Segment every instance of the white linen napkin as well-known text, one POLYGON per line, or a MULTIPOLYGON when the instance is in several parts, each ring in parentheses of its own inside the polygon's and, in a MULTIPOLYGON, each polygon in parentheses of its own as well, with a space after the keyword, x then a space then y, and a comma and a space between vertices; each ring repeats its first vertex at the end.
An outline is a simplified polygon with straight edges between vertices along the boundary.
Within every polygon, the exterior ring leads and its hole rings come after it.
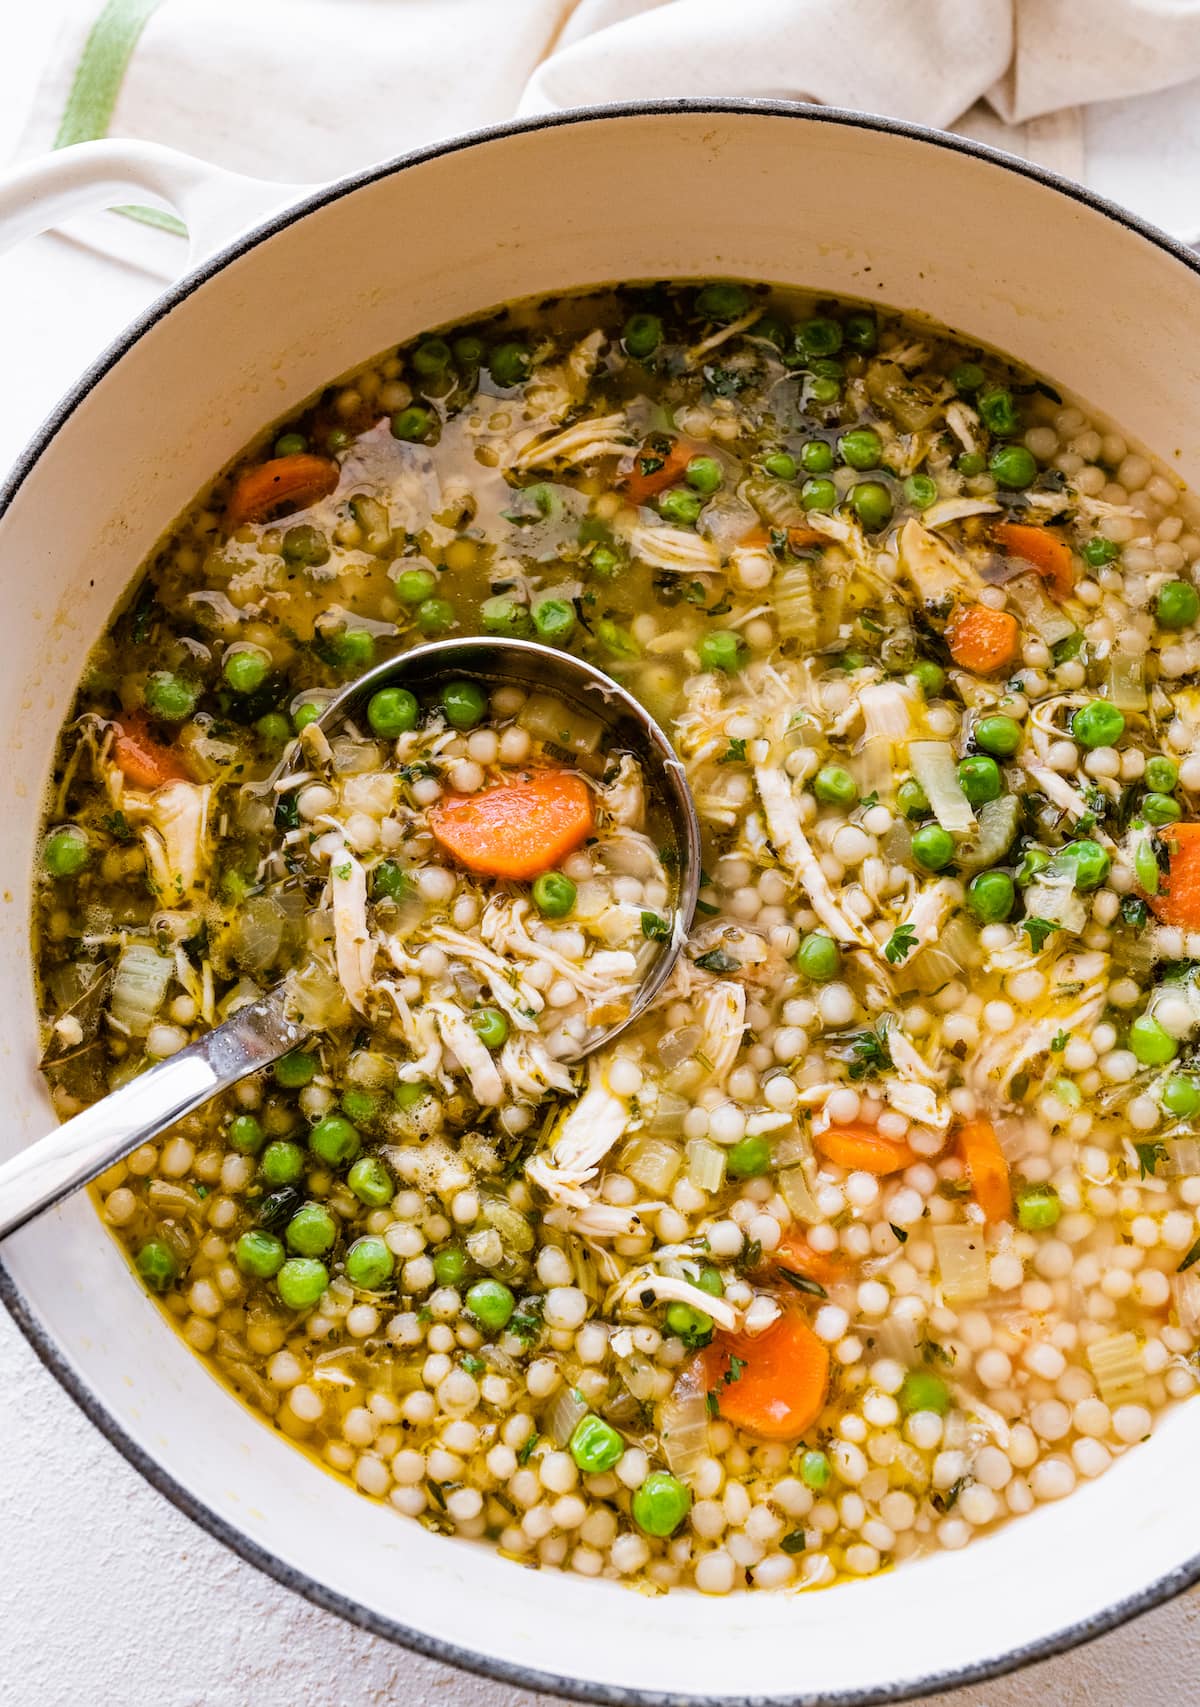
MULTIPOLYGON (((1083 107, 1175 86, 1200 75, 1200 0, 810 0, 450 0, 77 0, 68 0, 68 19, 42 75, 19 151, 23 156, 99 133, 154 139, 236 169, 292 182, 324 180, 464 130, 523 114, 615 101, 674 96, 775 97, 857 108, 977 135, 1081 178, 1086 174, 1083 107)), ((102 229, 116 256, 137 241, 130 222, 112 215, 102 229)), ((1181 198, 1175 228, 1190 238, 1200 226, 1200 194, 1181 198)))

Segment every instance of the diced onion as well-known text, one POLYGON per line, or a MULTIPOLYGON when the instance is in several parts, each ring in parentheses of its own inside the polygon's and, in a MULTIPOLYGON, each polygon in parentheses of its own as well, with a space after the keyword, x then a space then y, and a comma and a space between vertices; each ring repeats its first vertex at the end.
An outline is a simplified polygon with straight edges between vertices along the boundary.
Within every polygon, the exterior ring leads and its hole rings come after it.
POLYGON ((669 1090, 664 1090, 659 1095, 652 1114, 647 1119, 646 1130, 649 1135, 662 1138, 678 1136, 682 1129, 683 1121, 692 1105, 689 1099, 669 1090))
POLYGON ((918 1353, 919 1336, 916 1320, 910 1315, 906 1313, 888 1315, 874 1331, 876 1347, 881 1355, 907 1366, 915 1364, 918 1353))
POLYGON ((1046 596, 1041 579, 1036 575, 1021 575, 1007 583, 1006 590, 1009 600, 1018 610, 1024 619, 1024 626, 1034 631, 1042 642, 1051 647, 1075 632, 1075 624, 1046 596))
POLYGON ((941 1277, 943 1298, 947 1304, 955 1305, 976 1302, 986 1297, 989 1289, 987 1258, 983 1230, 961 1225, 935 1227, 933 1235, 941 1277))
POLYGON ((1178 1178, 1200 1175, 1200 1142, 1193 1135, 1163 1139, 1162 1144, 1166 1159, 1164 1164, 1159 1171, 1164 1178, 1178 1178))
POLYGON ((1121 711, 1141 711, 1146 709, 1148 702, 1144 672, 1144 655, 1122 650, 1118 644, 1109 657, 1105 691, 1106 697, 1121 711))
POLYGON ((688 1180, 696 1189, 709 1193, 714 1193, 720 1190, 724 1182, 726 1167, 726 1153, 719 1146, 706 1139, 695 1139, 688 1142, 686 1149, 688 1180))
POLYGON ((795 640, 803 650, 815 647, 818 637, 818 625, 811 566, 807 560, 800 559, 777 575, 772 591, 772 597, 777 625, 781 638, 795 640))
POLYGON ((808 1225, 822 1221, 822 1215, 812 1195, 804 1169, 799 1167, 782 1170, 778 1177, 780 1192, 794 1218, 808 1225))
POLYGON ((668 1141, 645 1134, 633 1140, 622 1153, 621 1164, 623 1171, 646 1190, 657 1196, 663 1196, 668 1192, 680 1169, 682 1158, 678 1147, 668 1141))
POLYGON ((688 1477, 708 1454, 708 1415, 706 1397, 697 1369, 690 1366, 680 1373, 668 1398, 662 1405, 659 1418, 659 1437, 669 1468, 676 1476, 688 1477))
POLYGON ((866 684, 859 692, 859 702, 863 713, 865 734, 868 739, 880 739, 895 743, 906 742, 911 731, 913 701, 909 692, 896 681, 866 684))
POLYGON ((959 782, 954 752, 948 741, 918 741, 910 744, 909 759, 914 774, 924 790, 932 810, 942 828, 954 835, 966 836, 975 828, 975 816, 959 782))
POLYGON ((1045 920, 1066 931, 1077 933, 1086 925, 1088 915, 1085 904, 1075 893, 1073 881, 1068 875, 1058 879, 1040 879, 1028 885, 1025 894, 1025 909, 1028 917, 1045 920))
POLYGON ((526 701, 516 718, 517 724, 536 739, 582 755, 597 752, 605 730, 601 721, 549 694, 533 694, 526 701))
POLYGON ((1173 1276, 1171 1282, 1175 1305, 1181 1327, 1187 1332, 1193 1334, 1200 1333, 1200 1269, 1192 1268, 1173 1276))
POLYGON ((641 1354, 631 1353, 630 1355, 619 1359, 617 1365, 618 1371, 630 1393, 640 1402, 645 1402, 653 1397, 657 1381, 657 1372, 654 1364, 641 1354))
POLYGON ((1145 1397, 1145 1369, 1139 1341, 1132 1332, 1126 1331, 1108 1335, 1089 1346, 1085 1354, 1097 1383, 1101 1398, 1110 1406, 1139 1401, 1145 1397))
POLYGON ((687 1024, 668 1031, 660 1039, 657 1045, 657 1052, 664 1067, 669 1072, 693 1057, 702 1040, 702 1030, 699 1025, 687 1024))
POLYGON ((118 961, 110 993, 110 1010, 112 1017, 134 1037, 145 1037, 161 1006, 175 969, 173 958, 163 956, 147 943, 131 942, 125 946, 118 961))
POLYGON ((560 1448, 567 1446, 580 1420, 588 1414, 589 1407, 579 1390, 571 1386, 564 1386, 557 1395, 547 1415, 545 1426, 546 1431, 560 1448))
POLYGON ((974 873, 1001 862, 1014 841, 1020 826, 1020 800, 1015 794, 1003 794, 997 798, 983 803, 979 810, 977 831, 956 850, 955 861, 960 872, 974 873))

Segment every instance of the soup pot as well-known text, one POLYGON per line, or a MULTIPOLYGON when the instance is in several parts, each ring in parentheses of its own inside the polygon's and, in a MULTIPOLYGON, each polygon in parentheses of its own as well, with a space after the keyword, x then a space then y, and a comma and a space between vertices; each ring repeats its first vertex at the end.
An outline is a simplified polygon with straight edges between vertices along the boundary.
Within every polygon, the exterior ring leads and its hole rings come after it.
MULTIPOLYGON (((0 188, 0 242, 87 208, 152 199, 181 213, 203 258, 118 341, 57 408, 0 492, 0 563, 5 591, 0 693, 9 785, 0 856, 0 1039, 8 1094, 2 1154, 38 1136, 53 1118, 38 1072, 29 901, 40 804, 58 731, 88 652, 144 554, 218 467, 261 428, 379 349, 517 297, 632 280, 736 275, 914 309, 1016 357, 1082 397, 1200 486, 1200 266, 1192 253, 1074 185, 960 139, 853 114, 781 104, 704 101, 574 112, 468 136, 306 193, 241 179, 147 144, 95 143, 23 169, 0 188)), ((968 1546, 812 1594, 752 1592, 715 1602, 686 1590, 655 1598, 557 1571, 525 1571, 481 1546, 446 1539, 349 1490, 237 1403, 181 1341, 138 1285, 84 1196, 6 1243, 0 1293, 41 1357, 96 1424, 164 1495, 248 1560, 328 1609, 425 1654, 526 1686, 602 1703, 862 1703, 895 1699, 1000 1672, 1082 1640, 1167 1597, 1199 1577, 1200 1407, 1182 1405, 1099 1479, 968 1546)))

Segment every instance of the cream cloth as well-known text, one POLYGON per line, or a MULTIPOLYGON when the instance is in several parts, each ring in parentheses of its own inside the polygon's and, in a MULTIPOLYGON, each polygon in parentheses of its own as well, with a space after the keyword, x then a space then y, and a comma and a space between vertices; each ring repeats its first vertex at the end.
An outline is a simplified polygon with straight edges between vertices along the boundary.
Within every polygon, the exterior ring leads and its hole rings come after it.
MULTIPOLYGON (((782 97, 861 109, 978 135, 1077 176, 1085 176, 1082 107, 1170 87, 1200 75, 1200 0, 161 0, 71 0, 67 22, 40 82, 19 153, 26 155, 52 147, 99 13, 149 14, 133 46, 108 121, 108 135, 155 139, 243 171, 294 182, 324 180, 468 129, 527 114, 583 105, 671 96, 782 97)), ((1188 195, 1175 222, 1182 235, 1200 220, 1200 195, 1188 195)), ((113 218, 105 240, 116 250, 134 239, 130 222, 113 218)))

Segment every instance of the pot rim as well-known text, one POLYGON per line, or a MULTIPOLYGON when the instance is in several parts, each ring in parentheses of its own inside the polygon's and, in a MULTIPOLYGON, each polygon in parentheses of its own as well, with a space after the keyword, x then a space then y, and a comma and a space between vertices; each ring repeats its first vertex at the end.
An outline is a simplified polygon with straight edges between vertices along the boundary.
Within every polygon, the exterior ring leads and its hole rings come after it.
MULTIPOLYGON (((1200 254, 1115 202, 1055 172, 975 140, 903 120, 848 109, 775 99, 677 98, 571 108, 473 130, 341 177, 271 216, 210 255, 165 290, 96 358, 46 417, 0 487, 0 521, 54 437, 94 387, 150 329, 229 264, 318 209, 406 169, 517 134, 634 117, 703 114, 775 117, 866 130, 931 145, 1031 180, 1101 214, 1200 275, 1200 254)), ((494 1681, 602 1707, 679 1707, 678 1695, 587 1681, 536 1670, 446 1642, 370 1610, 297 1569, 258 1544, 199 1499, 127 1434, 69 1363, 8 1270, 0 1250, 0 1299, 44 1366, 121 1456, 180 1512, 246 1562, 315 1605, 368 1632, 426 1657, 494 1681)), ((1200 1581, 1200 1551, 1191 1560, 1124 1599, 1045 1638, 971 1664, 874 1689, 814 1693, 693 1697, 693 1707, 876 1707, 1000 1677, 1083 1644, 1164 1603, 1200 1581)))

